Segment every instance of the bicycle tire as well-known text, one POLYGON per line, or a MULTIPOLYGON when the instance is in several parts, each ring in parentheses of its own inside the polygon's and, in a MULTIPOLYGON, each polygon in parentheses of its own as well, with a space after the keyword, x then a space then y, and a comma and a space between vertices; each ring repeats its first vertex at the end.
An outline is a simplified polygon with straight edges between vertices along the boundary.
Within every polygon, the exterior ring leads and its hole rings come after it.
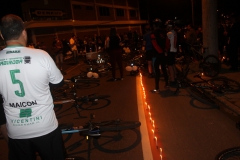
POLYGON ((222 91, 226 93, 231 92, 229 93, 234 92, 232 93, 240 92, 240 83, 234 80, 224 77, 215 77, 217 78, 213 78, 209 80, 209 82, 211 85, 215 85, 216 87, 220 87, 224 90, 222 91))
POLYGON ((55 102, 57 103, 55 104, 60 104, 62 100, 64 102, 61 104, 72 102, 74 101, 75 97, 74 93, 67 93, 69 92, 65 93, 52 94, 53 100, 55 102))
POLYGON ((73 82, 74 82, 74 78, 76 81, 75 83, 87 82, 91 83, 89 82, 98 82, 101 80, 97 79, 85 77, 82 77, 78 75, 77 76, 73 76, 71 79, 67 79, 69 80, 73 82))
POLYGON ((105 99, 110 97, 110 95, 96 95, 92 94, 94 95, 84 96, 81 98, 81 97, 77 100, 80 102, 85 101, 85 99, 89 101, 93 101, 97 99, 105 99))
POLYGON ((90 101, 86 100, 86 102, 81 102, 83 103, 79 105, 79 109, 80 108, 83 110, 96 110, 109 106, 111 102, 109 99, 94 99, 90 101), (91 103, 88 103, 89 102, 91 103))
POLYGON ((235 148, 230 148, 225 150, 221 152, 216 156, 216 160, 236 160, 234 159, 239 160, 240 158, 240 147, 233 147, 235 148))
POLYGON ((206 56, 200 64, 200 68, 202 68, 204 75, 208 76, 209 77, 214 77, 218 75, 220 71, 221 68, 221 64, 219 60, 216 56, 212 55, 207 55, 209 56, 206 56))
POLYGON ((100 126, 100 131, 119 131, 123 130, 132 129, 139 127, 141 124, 141 122, 137 121, 122 121, 114 120, 108 123, 104 122, 104 124, 99 123, 98 125, 100 126))
POLYGON ((208 96, 205 94, 203 89, 201 90, 192 86, 187 87, 186 89, 191 96, 192 96, 197 100, 205 104, 209 105, 213 107, 218 107, 216 103, 208 96))
POLYGON ((94 95, 83 96, 78 98, 77 101, 78 102, 84 102, 82 103, 87 102, 92 102, 96 101, 100 99, 106 99, 110 97, 110 95, 96 95, 92 94, 94 95))
POLYGON ((86 89, 98 87, 100 84, 97 82, 88 82, 84 81, 86 82, 79 82, 75 83, 75 87, 78 89, 86 89))
POLYGON ((110 132, 105 132, 100 135, 102 136, 93 139, 93 144, 96 149, 105 153, 112 153, 110 154, 116 153, 120 153, 127 152, 132 149, 139 145, 141 142, 141 134, 139 130, 137 129, 131 129, 129 130, 124 130, 120 132, 116 133, 110 132))
POLYGON ((62 89, 64 90, 59 90, 51 91, 52 97, 53 97, 53 101, 69 101, 67 100, 72 101, 70 100, 75 99, 76 93, 77 92, 71 89, 62 89))

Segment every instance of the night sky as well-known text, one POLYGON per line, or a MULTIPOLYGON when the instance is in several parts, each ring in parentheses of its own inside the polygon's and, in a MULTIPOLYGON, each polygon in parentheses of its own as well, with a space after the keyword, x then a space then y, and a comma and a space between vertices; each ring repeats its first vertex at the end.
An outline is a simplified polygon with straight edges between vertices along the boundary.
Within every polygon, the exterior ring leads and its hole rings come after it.
MULTIPOLYGON (((169 19, 174 19, 176 16, 178 19, 182 19, 186 20, 191 21, 191 15, 192 11, 191 9, 192 3, 191 5, 191 0, 137 0, 135 1, 140 1, 140 8, 141 12, 140 14, 142 19, 148 19, 148 12, 149 14, 149 19, 152 20, 156 18, 160 18, 163 22, 169 19)), ((9 13, 16 14, 22 17, 21 10, 21 2, 25 1, 27 0, 1 0, 0 5, 1 6, 0 13, 0 17, 9 13)), ((219 12, 227 14, 229 14, 233 12, 239 12, 240 8, 240 0, 217 0, 218 2, 218 8, 219 12)), ((201 0, 194 0, 194 12, 196 24, 201 23, 201 0)))
MULTIPOLYGON (((141 17, 143 19, 147 19, 148 7, 145 6, 149 6, 150 13, 149 11, 149 13, 150 21, 156 18, 160 18, 164 23, 167 20, 171 19, 173 20, 176 16, 178 20, 179 19, 186 20, 184 21, 191 22, 192 20, 192 5, 191 0, 140 0, 141 8, 142 12, 141 17)), ((219 13, 227 14, 229 15, 232 13, 239 13, 240 9, 240 0, 217 0, 219 13)), ((201 4, 201 0, 194 0, 194 20, 196 25, 200 25, 202 20, 202 15, 201 8, 202 10, 201 4)))

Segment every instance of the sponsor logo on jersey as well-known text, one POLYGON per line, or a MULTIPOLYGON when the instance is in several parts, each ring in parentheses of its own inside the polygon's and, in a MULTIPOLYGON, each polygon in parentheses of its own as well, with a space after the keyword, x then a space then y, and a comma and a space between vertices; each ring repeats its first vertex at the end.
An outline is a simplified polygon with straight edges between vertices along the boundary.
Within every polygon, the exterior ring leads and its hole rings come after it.
POLYGON ((11 51, 6 51, 6 54, 15 53, 20 53, 20 50, 9 50, 11 51))
POLYGON ((23 58, 21 57, 16 57, 16 58, 2 59, 0 59, 0 66, 10 65, 17 64, 22 64, 23 62, 23 58))
MULTIPOLYGON (((37 123, 41 123, 39 122, 44 118, 41 116, 36 116, 34 117, 29 117, 23 118, 25 117, 19 117, 22 119, 11 119, 11 121, 14 127, 15 126, 25 126, 32 125, 37 123)), ((27 116, 29 113, 29 111, 27 111, 27 116)), ((25 112, 24 110, 22 113, 25 112)))
POLYGON ((26 56, 22 59, 24 59, 24 63, 26 64, 28 64, 26 63, 31 64, 31 57, 30 56, 26 56))

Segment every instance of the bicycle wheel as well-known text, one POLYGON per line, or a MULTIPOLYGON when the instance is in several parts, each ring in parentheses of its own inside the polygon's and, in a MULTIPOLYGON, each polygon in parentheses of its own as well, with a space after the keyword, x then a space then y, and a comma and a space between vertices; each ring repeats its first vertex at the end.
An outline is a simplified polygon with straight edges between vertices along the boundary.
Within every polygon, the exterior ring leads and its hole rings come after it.
POLYGON ((221 67, 221 64, 219 60, 216 56, 213 55, 209 55, 205 57, 200 65, 200 68, 202 68, 204 75, 205 75, 209 77, 214 77, 218 75, 220 71, 221 67))
POLYGON ((65 86, 55 90, 51 90, 51 93, 54 101, 60 101, 58 102, 62 101, 74 99, 75 96, 77 91, 73 88, 71 88, 67 85, 68 86, 65 86))
POLYGON ((107 106, 112 102, 108 99, 107 98, 111 97, 107 95, 98 95, 100 96, 96 96, 84 97, 79 99, 78 102, 82 102, 81 103, 79 106, 79 108, 86 110, 94 110, 103 108, 107 106))
POLYGON ((222 88, 223 92, 239 92, 240 90, 240 83, 237 82, 237 81, 224 77, 219 77, 211 79, 209 81, 210 85, 211 84, 217 87, 218 87, 222 88))
POLYGON ((94 88, 100 85, 99 83, 95 82, 91 82, 85 81, 87 82, 77 82, 75 85, 77 89, 85 89, 94 88))
POLYGON ((217 104, 211 99, 209 95, 207 95, 206 90, 204 93, 204 89, 201 90, 192 86, 188 87, 187 88, 188 93, 192 96, 197 100, 205 104, 207 104, 213 107, 217 107, 217 104))
POLYGON ((232 148, 225 150, 221 152, 216 156, 216 160, 239 160, 240 158, 240 147, 235 147, 233 148, 232 148))
POLYGON ((92 78, 84 77, 80 76, 82 75, 76 75, 78 76, 73 76, 70 80, 73 82, 79 83, 77 82, 81 83, 79 82, 90 82, 88 83, 94 82, 95 83, 100 81, 101 80, 92 78))
POLYGON ((110 122, 107 122, 109 123, 103 122, 98 124, 100 127, 100 131, 120 131, 122 130, 133 129, 138 127, 142 124, 138 121, 126 121, 114 120, 110 122))
POLYGON ((137 129, 128 129, 130 130, 126 130, 119 132, 107 132, 101 133, 101 136, 93 139, 93 143, 94 147, 100 151, 107 153, 112 153, 110 154, 116 153, 120 153, 127 152, 132 149, 133 149, 141 143, 141 134, 139 130, 137 129))

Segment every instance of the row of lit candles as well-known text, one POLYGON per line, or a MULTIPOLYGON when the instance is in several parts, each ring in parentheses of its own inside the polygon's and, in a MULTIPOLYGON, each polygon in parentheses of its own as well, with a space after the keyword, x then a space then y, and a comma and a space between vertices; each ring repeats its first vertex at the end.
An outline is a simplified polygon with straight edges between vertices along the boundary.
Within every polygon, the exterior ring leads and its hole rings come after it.
POLYGON ((142 89, 144 101, 144 103, 146 107, 146 111, 148 111, 149 119, 152 125, 151 129, 152 128, 151 132, 152 131, 154 139, 156 146, 156 148, 159 148, 160 155, 160 159, 162 160, 163 159, 162 152, 162 148, 158 146, 158 141, 157 137, 154 132, 155 132, 155 125, 154 120, 151 115, 152 115, 151 112, 151 110, 150 105, 147 104, 146 99, 146 95, 145 90, 142 79, 142 75, 140 72, 140 78, 142 89))

